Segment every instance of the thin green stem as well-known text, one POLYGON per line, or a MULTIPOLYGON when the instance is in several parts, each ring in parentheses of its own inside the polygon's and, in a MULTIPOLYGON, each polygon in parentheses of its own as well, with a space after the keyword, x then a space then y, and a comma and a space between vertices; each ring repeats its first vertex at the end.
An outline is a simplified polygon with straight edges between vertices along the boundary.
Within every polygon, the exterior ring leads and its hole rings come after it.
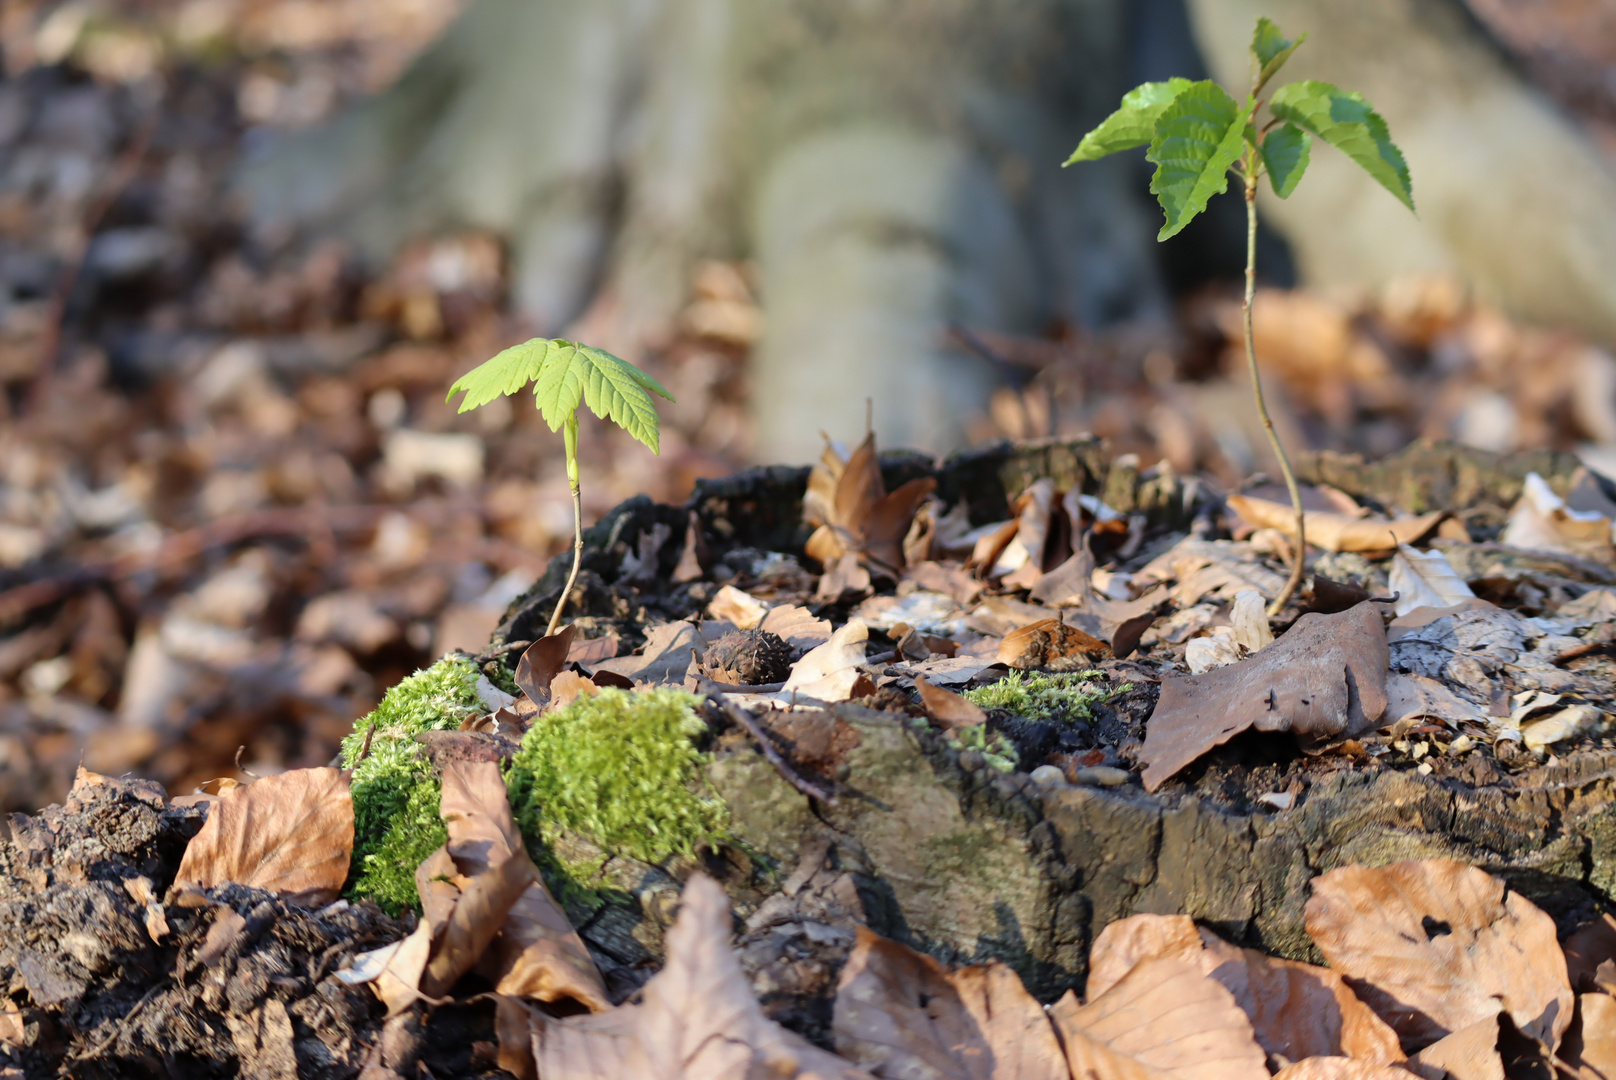
POLYGON ((575 530, 572 567, 565 586, 558 600, 548 625, 545 636, 549 637, 555 634, 564 609, 580 572, 583 543, 583 532, 581 508, 581 488, 578 461, 578 419, 574 414, 569 416, 564 426, 564 434, 567 474, 571 492, 575 530))
POLYGON ((1285 606, 1299 585, 1305 562, 1305 518, 1299 488, 1286 452, 1279 439, 1265 400, 1256 357, 1253 328, 1253 305, 1255 293, 1257 220, 1256 197, 1258 174, 1255 150, 1248 150, 1244 181, 1244 192, 1247 211, 1247 255, 1243 309, 1243 322, 1246 356, 1258 411, 1270 444, 1277 459, 1290 497, 1295 516, 1295 545, 1290 576, 1284 587, 1268 610, 1270 616, 1277 615, 1285 606))

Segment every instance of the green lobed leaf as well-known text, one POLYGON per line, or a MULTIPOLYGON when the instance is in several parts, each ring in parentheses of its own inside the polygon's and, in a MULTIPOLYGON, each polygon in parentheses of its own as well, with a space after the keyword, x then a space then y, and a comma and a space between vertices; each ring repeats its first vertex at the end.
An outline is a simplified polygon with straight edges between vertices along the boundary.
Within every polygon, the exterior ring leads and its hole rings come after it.
POLYGON ((659 422, 652 393, 671 401, 673 397, 657 380, 633 365, 601 349, 559 339, 537 338, 505 350, 459 379, 450 389, 449 398, 462 391, 466 394, 459 411, 464 412, 501 396, 515 393, 532 382, 537 408, 552 431, 558 431, 583 402, 598 416, 613 421, 653 451, 659 453, 659 422))
POLYGON ((1208 80, 1191 84, 1181 92, 1157 120, 1147 159, 1158 165, 1150 186, 1164 210, 1166 220, 1158 235, 1159 242, 1176 234, 1205 208, 1210 196, 1227 191, 1227 172, 1242 152, 1245 128, 1255 105, 1249 100, 1243 108, 1218 85, 1208 80))
POLYGON ((1262 143, 1261 152, 1275 194, 1286 199, 1295 189, 1309 162, 1312 137, 1306 132, 1287 122, 1269 133, 1262 143))
POLYGON ((1153 82, 1142 84, 1124 95, 1120 107, 1084 137, 1065 165, 1102 158, 1110 154, 1150 143, 1158 117, 1191 82, 1186 78, 1176 77, 1164 82, 1153 82))
POLYGON ((1266 17, 1258 17, 1251 46, 1251 51, 1257 73, 1257 84, 1259 88, 1270 80, 1308 36, 1305 32, 1293 40, 1286 39, 1276 25, 1266 17))
POLYGON ((1400 151, 1392 141, 1384 121, 1359 94, 1345 91, 1322 81, 1306 80, 1284 85, 1271 97, 1270 108, 1275 116, 1319 137, 1345 153, 1411 210, 1415 210, 1408 167, 1400 151))

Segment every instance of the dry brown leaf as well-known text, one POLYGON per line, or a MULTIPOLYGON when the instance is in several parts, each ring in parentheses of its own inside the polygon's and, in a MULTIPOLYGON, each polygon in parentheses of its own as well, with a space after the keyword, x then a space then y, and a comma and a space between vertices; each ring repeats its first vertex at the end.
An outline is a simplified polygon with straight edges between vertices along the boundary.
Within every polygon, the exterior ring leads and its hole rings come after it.
MULTIPOLYGON (((1526 475, 1521 496, 1512 510, 1499 541, 1508 546, 1524 549, 1555 552, 1592 560, 1608 565, 1616 560, 1616 550, 1612 544, 1612 519, 1598 512, 1573 510, 1549 486, 1542 476, 1534 472, 1526 475)), ((1600 503, 1608 506, 1608 500, 1600 499, 1600 503)))
POLYGON ((1569 978, 1573 989, 1580 993, 1596 989, 1595 974, 1601 964, 1616 958, 1616 916, 1605 914, 1578 927, 1565 941, 1564 946, 1569 978))
POLYGON ((869 636, 868 625, 855 617, 834 633, 829 640, 813 649, 796 662, 783 688, 784 692, 803 689, 829 675, 862 664, 866 656, 866 647, 869 636))
POLYGON ((903 542, 918 509, 935 488, 936 480, 928 477, 910 481, 889 495, 882 480, 872 431, 844 463, 830 446, 812 471, 804 501, 804 520, 818 527, 805 546, 806 553, 827 568, 846 554, 853 554, 876 569, 897 578, 904 567, 903 542))
POLYGON ((1061 1048, 1040 1006, 1026 991, 1014 970, 998 961, 948 972, 936 961, 859 926, 857 943, 843 970, 836 994, 833 1031, 837 1052, 881 1077, 934 1077, 938 1080, 1068 1080, 1061 1048))
POLYGON ((869 570, 856 553, 847 553, 826 563, 816 589, 815 597, 818 601, 830 603, 849 602, 868 595, 872 591, 873 586, 869 570))
POLYGON ((188 843, 171 893, 206 889, 228 881, 269 891, 295 903, 314 907, 336 900, 347 877, 354 840, 354 814, 348 772, 333 768, 299 769, 265 777, 225 794, 212 806, 200 831, 188 843))
POLYGON ((496 993, 493 997, 495 1002, 495 1031, 498 1049, 496 1065, 520 1080, 538 1080, 532 1045, 532 1029, 535 1011, 518 998, 496 993))
POLYGON ((334 972, 338 979, 351 985, 369 984, 376 995, 387 1007, 388 1015, 395 1015, 420 997, 418 988, 431 952, 432 927, 423 920, 411 934, 387 945, 355 956, 351 967, 334 972))
POLYGON ((1250 1020, 1258 1042, 1267 1053, 1295 1062, 1310 1058, 1351 1058, 1368 1065, 1389 1065, 1404 1058, 1396 1032, 1359 999, 1338 972, 1299 962, 1269 957, 1253 950, 1237 948, 1202 930, 1206 951, 1203 963, 1212 978, 1228 989, 1250 1020))
POLYGON ((758 625, 758 629, 774 634, 796 649, 809 650, 827 642, 832 634, 832 625, 829 620, 816 617, 805 607, 787 604, 771 608, 758 625))
POLYGON ((1487 718, 1479 707, 1460 697, 1444 684, 1427 676, 1400 672, 1391 672, 1386 679, 1387 708, 1382 720, 1383 726, 1390 726, 1404 720, 1428 718, 1455 728, 1462 722, 1487 722, 1487 718))
POLYGON ((1013 668, 1028 669, 1045 668, 1056 671, 1068 671, 1091 667, 1096 661, 1110 657, 1110 644, 1056 618, 1048 618, 1012 631, 1005 636, 998 649, 997 661, 1013 668))
POLYGON ((1552 918, 1487 873, 1453 860, 1404 861, 1381 868, 1346 866, 1314 879, 1306 913, 1307 931, 1333 968, 1359 985, 1361 998, 1399 1032, 1405 1046, 1421 1046, 1506 1010, 1519 1029, 1553 1048, 1571 1021, 1575 1002, 1552 918))
POLYGON ((1458 574, 1441 551, 1421 552, 1408 545, 1400 545, 1389 569, 1389 586, 1399 597, 1394 603, 1394 612, 1401 618, 1420 608, 1443 609, 1476 597, 1467 582, 1458 574))
MULTIPOLYGON (((506 912, 483 969, 500 994, 550 1003, 571 1000, 597 1013, 610 1007, 602 978, 582 941, 535 871, 531 883, 506 912)), ((508 803, 507 789, 497 764, 483 762, 452 765, 443 770, 441 808, 449 833, 447 849, 460 873, 475 879, 506 859, 528 857, 508 803)))
POLYGON ((566 659, 568 663, 579 663, 590 667, 602 661, 616 657, 620 647, 620 639, 613 633, 599 638, 583 639, 574 639, 568 651, 566 659))
POLYGON ((1072 1076, 1122 1080, 1155 1075, 1184 1080, 1267 1080, 1266 1056, 1255 1040, 1249 1021, 1225 988, 1203 974, 1193 962, 1174 958, 1155 958, 1142 961, 1103 994, 1081 1007, 1070 992, 1048 1011, 1061 1039, 1072 1076), (1149 1072, 1122 1066, 1115 1059, 1121 1055, 1149 1072))
POLYGON ((1498 1019, 1495 1015, 1448 1035, 1413 1055, 1410 1061, 1414 1066, 1435 1071, 1439 1079, 1443 1073, 1455 1080, 1505 1080, 1504 1066, 1497 1048, 1500 1034, 1498 1019))
POLYGON ((577 631, 573 623, 554 634, 537 640, 524 651, 518 662, 514 675, 517 686, 536 704, 542 706, 549 702, 551 682, 566 666, 574 637, 577 631))
MULTIPOLYGON (((1308 544, 1333 552, 1367 552, 1388 551, 1402 544, 1412 544, 1427 536, 1447 515, 1447 511, 1436 511, 1415 517, 1389 519, 1379 515, 1353 516, 1346 514, 1304 510, 1304 525, 1308 544)), ((1235 494, 1227 497, 1226 502, 1245 522, 1257 528, 1273 528, 1292 540, 1295 536, 1295 513, 1291 506, 1264 499, 1235 494)))
POLYGON ((667 959, 662 970, 643 987, 642 1003, 579 1019, 535 1019, 533 1045, 538 1075, 547 1080, 624 1080, 643 1077, 670 1080, 767 1077, 771 1080, 874 1080, 868 1072, 816 1047, 764 1017, 730 947, 731 907, 720 886, 700 873, 685 886, 676 922, 667 934, 667 959))
POLYGON ((1178 958, 1202 967, 1204 947, 1200 932, 1190 916, 1141 914, 1111 922, 1096 936, 1091 947, 1086 991, 1090 1000, 1099 998, 1143 960, 1154 958, 1178 958))
POLYGON ((1409 1080, 1411 1074, 1403 1069, 1337 1056, 1314 1056, 1291 1064, 1275 1074, 1276 1080, 1355 1080, 1409 1080))
POLYGON ((1136 915, 1110 924, 1097 936, 1091 949, 1088 991, 1096 999, 1142 961, 1155 958, 1179 959, 1193 965, 1226 988, 1251 1022, 1256 1039, 1265 1051, 1292 1061, 1314 1056, 1346 1056, 1372 1063, 1386 1064, 1403 1059, 1396 1034, 1355 996, 1338 973, 1311 965, 1267 957, 1260 953, 1232 946, 1205 929, 1198 929, 1188 916, 1136 915))
POLYGON ((911 580, 925 589, 946 594, 963 606, 969 607, 985 587, 984 583, 967 574, 958 564, 949 562, 925 561, 910 565, 905 572, 906 579, 911 580))
POLYGON ((1578 1080, 1616 1080, 1616 999, 1604 993, 1579 995, 1577 1024, 1567 1034, 1559 1056, 1578 1070, 1578 1080))
POLYGON ((1379 613, 1369 602, 1333 615, 1303 614, 1277 642, 1250 659, 1199 675, 1165 677, 1156 709, 1148 721, 1142 755, 1148 766, 1142 774, 1146 789, 1154 792, 1161 784, 1209 750, 1248 729, 1293 732, 1304 747, 1375 728, 1386 708, 1385 687, 1389 653, 1379 613))
POLYGON ((914 682, 927 713, 936 721, 948 729, 966 727, 986 722, 988 716, 983 709, 955 692, 933 685, 922 675, 915 675, 914 682))
POLYGON ((565 708, 581 697, 594 695, 600 688, 599 684, 589 678, 570 670, 559 672, 551 682, 550 690, 551 698, 543 711, 550 712, 565 708))
POLYGON ((700 647, 702 638, 694 625, 680 621, 650 627, 647 631, 645 644, 638 655, 608 659, 595 666, 595 675, 605 672, 625 677, 636 683, 682 686, 691 664, 691 650, 700 647))
POLYGON ((508 912, 535 879, 534 867, 525 854, 504 858, 463 884, 441 933, 434 936, 432 955, 421 978, 420 989, 425 996, 436 998, 445 996, 458 980, 475 966, 501 928, 508 912))
POLYGON ((747 593, 731 585, 725 585, 716 593, 706 609, 708 617, 726 621, 733 624, 735 628, 744 630, 755 629, 769 610, 769 606, 747 593))

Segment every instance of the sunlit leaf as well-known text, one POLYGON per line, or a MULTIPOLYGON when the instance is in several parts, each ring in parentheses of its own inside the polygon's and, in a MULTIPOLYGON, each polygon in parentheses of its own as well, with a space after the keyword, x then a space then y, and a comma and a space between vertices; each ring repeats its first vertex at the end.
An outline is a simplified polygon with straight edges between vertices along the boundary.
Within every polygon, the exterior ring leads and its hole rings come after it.
POLYGON ((1252 101, 1241 107, 1216 83, 1206 79, 1185 88, 1159 116, 1147 158, 1158 166, 1149 189, 1156 194, 1167 218, 1157 237, 1162 241, 1177 233, 1204 209, 1211 196, 1227 190, 1227 172, 1242 151, 1245 127, 1253 110, 1252 101))
POLYGON ((1391 140, 1386 123, 1359 94, 1342 90, 1326 82, 1308 80, 1287 84, 1276 91, 1269 104, 1275 116, 1319 137, 1344 152, 1378 182, 1412 210, 1414 206, 1409 171, 1401 152, 1391 140))
POLYGON ((1112 153, 1149 144, 1153 136, 1157 119, 1179 94, 1192 84, 1188 79, 1176 77, 1164 82, 1153 82, 1142 84, 1124 95, 1120 107, 1085 136, 1065 164, 1099 159, 1112 153))
POLYGON ((1259 86, 1269 80, 1307 38, 1307 34, 1303 33, 1293 40, 1287 39, 1275 24, 1266 17, 1258 17, 1251 46, 1251 50, 1258 73, 1257 79, 1259 86))

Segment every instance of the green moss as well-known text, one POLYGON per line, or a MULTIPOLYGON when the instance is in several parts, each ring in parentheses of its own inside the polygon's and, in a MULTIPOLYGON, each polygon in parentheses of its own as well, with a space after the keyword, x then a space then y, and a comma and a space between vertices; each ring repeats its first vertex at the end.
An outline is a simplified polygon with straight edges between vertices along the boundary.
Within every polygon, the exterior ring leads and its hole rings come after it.
POLYGON ((985 709, 1000 709, 1029 720, 1041 721, 1058 720, 1074 721, 1090 719, 1092 707, 1130 689, 1132 684, 1111 685, 1104 682, 1104 673, 1096 670, 1065 674, 1013 671, 994 683, 965 692, 965 698, 985 709))
POLYGON ((639 693, 608 689, 534 721, 506 776, 518 824, 527 838, 540 838, 569 874, 584 883, 598 872, 600 859, 568 865, 558 841, 573 833, 608 855, 620 854, 655 864, 675 854, 690 854, 728 838, 729 815, 725 803, 712 792, 704 774, 710 757, 691 741, 706 730, 694 708, 700 699, 682 691, 662 689, 639 693))
POLYGON ((419 904, 413 873, 421 861, 447 839, 439 813, 440 787, 415 736, 423 731, 457 729, 463 720, 485 710, 476 688, 478 671, 467 659, 450 657, 407 678, 389 690, 377 708, 356 723, 354 730, 342 743, 342 764, 354 770, 351 783, 355 813, 355 841, 347 895, 370 898, 394 915, 419 904), (369 748, 361 762, 358 758, 369 736, 369 748))
POLYGON ((958 729, 947 737, 950 745, 959 750, 974 750, 980 752, 990 765, 1002 772, 1009 772, 1015 769, 1018 756, 1013 744, 1002 733, 989 730, 988 724, 982 723, 958 729))

